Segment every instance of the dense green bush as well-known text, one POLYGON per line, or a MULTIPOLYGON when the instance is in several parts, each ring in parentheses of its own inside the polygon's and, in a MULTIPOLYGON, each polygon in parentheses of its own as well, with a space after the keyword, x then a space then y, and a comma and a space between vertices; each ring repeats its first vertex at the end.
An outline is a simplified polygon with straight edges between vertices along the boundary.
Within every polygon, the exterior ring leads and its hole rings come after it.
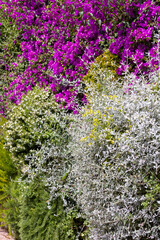
POLYGON ((6 181, 9 181, 10 178, 15 176, 17 172, 16 168, 15 167, 11 158, 11 154, 4 148, 4 141, 5 133, 3 129, 3 125, 8 122, 7 121, 7 120, 1 116, 0 117, 0 178, 3 182, 2 178, 5 177, 6 181))
POLYGON ((3 105, 2 102, 0 100, 0 108, 1 106, 2 108, 1 103, 3 106, 4 115, 6 114, 6 110, 5 107, 7 103, 7 99, 6 101, 7 96, 5 94, 4 87, 8 88, 10 84, 14 79, 14 76, 24 70, 25 63, 21 63, 17 61, 17 55, 21 54, 20 44, 23 40, 22 36, 22 32, 18 27, 15 20, 10 16, 11 12, 5 11, 5 6, 1 4, 0 13, 0 99, 4 101, 3 105))
POLYGON ((5 220, 4 218, 3 220, 4 211, 5 213, 4 204, 10 196, 9 192, 8 191, 11 181, 14 179, 17 174, 18 171, 17 170, 13 163, 12 159, 9 153, 4 148, 2 143, 0 143, 0 196, 0 210, 1 208, 0 215, 0 220, 2 223, 3 221, 5 226, 5 220))
POLYGON ((20 204, 21 192, 20 187, 18 183, 18 177, 17 177, 13 179, 15 180, 10 181, 6 189, 5 190, 7 197, 2 206, 3 206, 3 220, 4 226, 7 226, 9 233, 13 235, 15 240, 20 240, 19 235, 19 226, 18 226, 20 219, 20 204))
POLYGON ((57 145, 58 146, 67 141, 68 136, 65 134, 65 130, 69 122, 68 119, 63 116, 63 111, 56 102, 53 95, 51 89, 43 89, 39 87, 35 87, 34 89, 24 96, 20 104, 13 107, 8 116, 9 118, 8 122, 4 126, 6 133, 6 142, 5 147, 11 152, 18 164, 22 163, 28 155, 30 155, 33 150, 38 150, 48 141, 57 145), (63 132, 63 137, 61 136, 63 132))
POLYGON ((8 221, 7 215, 9 211, 13 211, 13 208, 8 205, 9 201, 10 203, 11 193, 11 188, 12 182, 15 178, 18 173, 18 171, 15 166, 12 159, 11 155, 4 147, 4 139, 5 133, 3 129, 3 125, 6 121, 7 120, 2 117, 0 117, 0 218, 1 226, 7 227, 11 235, 12 225, 10 221, 8 221))
POLYGON ((50 193, 45 185, 44 177, 38 177, 28 183, 28 181, 17 179, 13 182, 9 184, 8 191, 9 197, 4 205, 5 209, 4 215, 5 221, 10 228, 10 232, 13 231, 14 237, 17 240, 28 240, 32 239, 39 240, 45 239, 50 240, 68 240, 73 239, 71 240, 80 239, 78 240, 86 239, 85 222, 76 206, 74 201, 70 198, 70 203, 73 207, 68 211, 66 211, 63 200, 60 196, 51 201, 50 200, 50 193))
POLYGON ((119 62, 120 60, 117 55, 113 54, 107 49, 104 52, 104 53, 97 57, 90 67, 89 71, 88 72, 83 78, 84 83, 85 83, 89 84, 93 89, 93 86, 96 90, 100 91, 100 90, 103 86, 105 83, 104 79, 100 77, 105 73, 111 80, 112 81, 114 81, 122 79, 122 76, 120 79, 119 76, 116 72, 116 71, 119 66, 119 62), (100 79, 102 80, 100 83, 100 79))
POLYGON ((124 240, 129 239, 133 240, 152 239, 156 240, 160 238, 159 204, 160 204, 160 175, 159 152, 159 141, 160 133, 159 116, 160 112, 159 95, 159 87, 160 79, 156 73, 150 80, 150 84, 146 84, 142 79, 138 83, 132 74, 128 76, 128 83, 118 85, 103 76, 106 85, 101 92, 93 90, 89 105, 81 111, 81 115, 75 117, 76 121, 69 130, 73 138, 69 145, 74 159, 71 172, 68 178, 74 181, 74 189, 72 193, 81 208, 89 219, 91 228, 90 239, 98 240, 107 239, 120 239, 124 240), (132 82, 132 85, 128 85, 132 82))
POLYGON ((80 237, 83 226, 84 220, 78 216, 78 212, 76 208, 77 207, 73 207, 71 212, 66 213, 65 211, 63 201, 60 197, 57 198, 53 201, 49 201, 50 195, 47 188, 44 183, 43 177, 38 177, 33 180, 29 184, 24 181, 19 184, 23 185, 21 187, 22 195, 21 193, 20 216, 20 220, 18 224, 19 228, 20 235, 20 239, 25 240, 35 239, 36 240, 68 240, 73 240, 77 239, 76 237, 80 237))

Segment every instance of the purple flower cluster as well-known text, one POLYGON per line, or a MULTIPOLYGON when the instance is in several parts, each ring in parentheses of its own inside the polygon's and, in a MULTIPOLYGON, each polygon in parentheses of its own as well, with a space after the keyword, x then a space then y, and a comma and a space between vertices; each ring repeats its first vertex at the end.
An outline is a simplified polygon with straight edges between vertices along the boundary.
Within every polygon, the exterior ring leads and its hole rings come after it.
MULTIPOLYGON (((130 4, 126 3, 120 5, 123 6, 121 11, 125 9, 128 4, 127 11, 130 15, 126 21, 122 21, 113 29, 117 34, 115 41, 110 44, 109 50, 114 54, 118 54, 121 59, 120 63, 120 67, 117 69, 117 73, 121 75, 125 69, 126 64, 133 67, 132 72, 138 77, 142 73, 147 74, 151 71, 156 70, 155 65, 159 65, 157 61, 150 65, 152 67, 148 69, 149 63, 149 59, 145 60, 145 55, 148 51, 153 59, 158 55, 152 54, 154 48, 155 52, 160 50, 158 47, 158 40, 153 46, 152 42, 154 35, 160 28, 160 6, 156 5, 156 3, 151 2, 151 0, 142 2, 144 3, 142 4, 134 2, 130 4)), ((117 13, 118 5, 116 8, 114 5, 115 9, 114 14, 119 14, 117 13)))
MULTIPOLYGON (((120 62, 121 66, 116 72, 121 75, 124 70, 124 64, 127 56, 129 59, 129 64, 133 66, 133 72, 138 76, 140 70, 147 74, 149 63, 143 59, 146 51, 150 50, 154 56, 156 44, 152 45, 153 33, 160 25, 160 7, 149 0, 140 4, 138 0, 133 2, 121 0, 122 1, 114 0, 110 1, 106 0, 89 0, 89 4, 87 0, 65 0, 61 1, 51 0, 25 0, 21 1, 17 0, 9 0, 11 1, 0 0, 0 6, 3 7, 5 14, 9 14, 16 22, 21 33, 21 55, 17 55, 17 61, 14 65, 16 74, 12 74, 13 81, 5 91, 8 100, 14 103, 18 104, 24 94, 31 90, 37 82, 41 86, 50 86, 56 98, 57 102, 61 102, 61 106, 73 111, 77 105, 78 87, 83 77, 87 72, 94 59, 104 51, 100 45, 100 43, 107 40, 111 52, 120 56, 123 61, 120 62), (23 72, 17 73, 19 64, 24 64, 25 68, 23 72), (66 82, 61 80, 66 78, 66 82), (135 60, 137 65, 134 64, 135 60)), ((84 95, 78 100, 86 102, 84 95)), ((150 64, 154 69, 157 62, 150 64)))

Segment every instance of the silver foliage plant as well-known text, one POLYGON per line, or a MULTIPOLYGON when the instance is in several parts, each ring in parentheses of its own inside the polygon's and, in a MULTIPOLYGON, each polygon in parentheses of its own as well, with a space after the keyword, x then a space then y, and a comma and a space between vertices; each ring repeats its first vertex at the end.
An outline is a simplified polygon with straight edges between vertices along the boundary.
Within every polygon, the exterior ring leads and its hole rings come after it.
MULTIPOLYGON (((64 201, 67 211, 73 207, 66 198, 67 195, 76 202, 82 211, 83 215, 88 219, 90 232, 89 239, 94 240, 103 240, 132 239, 136 240, 147 239, 160 239, 160 154, 159 150, 160 136, 160 120, 159 86, 160 80, 158 73, 154 74, 150 80, 150 84, 146 84, 142 77, 139 81, 132 75, 128 75, 126 79, 125 83, 116 83, 103 73, 97 74, 98 78, 97 81, 103 82, 103 87, 98 91, 92 84, 92 89, 90 89, 88 94, 89 104, 81 110, 79 114, 75 115, 62 113, 62 117, 58 122, 63 125, 63 119, 68 119, 70 123, 65 129, 69 132, 64 131, 58 135, 55 142, 48 140, 43 144, 39 150, 33 151, 27 158, 29 164, 26 169, 25 173, 28 177, 27 181, 31 181, 36 175, 41 175, 50 190, 50 200, 55 198, 60 195, 64 201)), ((47 206, 50 207, 50 201, 47 206)))
MULTIPOLYGON (((27 176, 26 181, 31 181, 38 175, 42 176, 43 180, 50 191, 50 200, 55 198, 60 195, 64 201, 67 211, 75 205, 69 203, 69 198, 74 200, 78 205, 89 222, 89 227, 90 231, 89 236, 89 240, 136 240, 151 239, 155 240, 160 239, 160 146, 160 114, 159 91, 160 77, 157 71, 150 78, 150 84, 146 84, 144 78, 137 80, 133 74, 125 75, 125 81, 118 83, 114 81, 107 71, 105 72, 97 72, 97 82, 103 85, 98 91, 96 85, 87 86, 88 92, 86 92, 89 101, 88 105, 82 108, 77 116, 57 110, 57 104, 48 96, 49 92, 43 92, 38 88, 33 94, 32 98, 28 95, 24 101, 23 105, 14 108, 11 118, 16 120, 8 123, 7 129, 9 138, 8 140, 10 151, 16 154, 17 147, 19 147, 18 152, 21 157, 25 157, 26 164, 23 169, 24 175, 27 176), (15 129, 18 136, 17 146, 14 150, 13 140, 17 140, 17 136, 12 135, 15 129), (35 148, 35 142, 37 145, 37 136, 41 137, 39 146, 35 148), (29 151, 23 155, 26 145, 29 151), (26 123, 23 125, 23 119, 26 123)), ((48 201, 48 208, 52 202, 48 201)))
MULTIPOLYGON (((67 144, 64 140, 61 145, 54 143, 50 143, 49 140, 46 144, 42 146, 40 150, 36 151, 33 151, 31 155, 27 157, 29 164, 25 170, 24 171, 24 175, 28 175, 26 181, 28 182, 32 181, 35 177, 40 176, 41 176, 44 182, 45 186, 49 188, 50 194, 50 198, 48 202, 48 206, 50 209, 50 204, 51 200, 55 199, 60 196, 62 197, 62 198, 66 207, 67 203, 65 199, 66 193, 64 185, 71 169, 72 162, 72 158, 71 157, 70 152, 67 148, 67 144)), ((62 136, 59 136, 59 139, 65 137, 62 133, 62 136)))
POLYGON ((135 239, 133 240, 152 239, 156 240, 160 239, 160 136, 160 113, 159 90, 160 78, 156 71, 150 80, 150 85, 143 81, 143 78, 138 81, 133 75, 129 75, 125 84, 119 84, 109 81, 102 76, 106 84, 101 92, 95 91, 92 88, 89 105, 85 108, 83 108, 79 115, 75 118, 75 122, 69 130, 73 140, 68 144, 74 160, 69 178, 74 184, 74 188, 72 194, 88 219, 90 223, 90 234, 89 239, 94 240, 100 240, 135 239), (130 84, 132 79, 132 85, 130 84))

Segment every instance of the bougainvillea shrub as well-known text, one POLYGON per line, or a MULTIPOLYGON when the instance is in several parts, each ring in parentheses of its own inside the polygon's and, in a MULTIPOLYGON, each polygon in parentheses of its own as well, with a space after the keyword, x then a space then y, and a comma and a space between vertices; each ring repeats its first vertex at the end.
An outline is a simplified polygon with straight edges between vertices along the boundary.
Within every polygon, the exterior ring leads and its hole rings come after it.
MULTIPOLYGON (((101 54, 106 47, 109 48, 112 53, 117 55, 121 58, 120 67, 116 73, 121 74, 127 67, 138 76, 142 72, 147 73, 148 66, 147 63, 148 59, 144 57, 146 51, 151 50, 152 55, 156 54, 153 46, 157 47, 157 41, 153 41, 153 33, 158 31, 159 25, 159 15, 160 7, 157 2, 145 1, 97 1, 68 1, 22 1, 13 0, 8 2, 0 0, 3 7, 3 11, 16 21, 18 28, 22 32, 21 45, 21 53, 18 57, 15 67, 16 70, 21 64, 25 65, 24 71, 16 74, 12 74, 13 79, 10 85, 6 90, 5 97, 10 101, 18 104, 22 97, 23 93, 30 91, 37 82, 42 86, 49 85, 53 92, 57 101, 61 102, 63 106, 71 110, 75 109, 78 103, 76 101, 85 103, 85 100, 81 83, 82 78, 87 72, 91 63, 94 61, 95 57, 101 54), (78 85, 80 88, 81 93, 80 95, 78 85)), ((151 66, 154 70, 157 66, 157 61, 153 61, 151 66)))
MULTIPOLYGON (((71 172, 69 176, 74 185, 72 193, 81 208, 89 219, 91 228, 90 239, 100 240, 105 239, 160 239, 159 221, 160 187, 159 181, 160 171, 159 144, 160 131, 159 118, 160 111, 159 96, 159 80, 157 73, 152 78, 152 83, 147 84, 142 80, 131 86, 130 92, 124 93, 125 86, 119 84, 119 88, 114 82, 107 81, 103 75, 106 85, 103 92, 94 91, 90 99, 90 104, 81 111, 79 116, 74 116, 77 120, 69 130, 72 135, 73 140, 69 145, 74 159, 71 172)), ((130 75, 131 78, 136 80, 135 75, 130 75)), ((130 81, 128 75, 128 82, 130 81)))
POLYGON ((159 62, 153 60, 151 68, 147 68, 148 64, 147 63, 148 59, 145 57, 145 53, 149 51, 152 52, 152 55, 156 54, 155 51, 159 49, 158 42, 154 37, 154 33, 158 33, 160 27, 159 22, 159 17, 160 7, 158 2, 150 1, 143 1, 139 2, 133 1, 125 3, 125 1, 121 1, 118 5, 115 5, 115 0, 113 5, 114 13, 114 17, 118 11, 124 18, 122 22, 117 16, 117 24, 113 28, 116 33, 115 41, 111 43, 109 49, 112 53, 117 54, 121 59, 120 63, 121 67, 116 72, 120 74, 125 71, 128 66, 133 73, 137 76, 141 74, 148 74, 149 70, 154 71, 159 62), (153 50, 153 43, 154 47, 155 50, 153 50), (119 19, 121 21, 118 23, 119 19), (127 8, 127 11, 124 9, 127 8))
POLYGON ((73 102, 71 98, 75 95, 72 84, 67 83, 64 85, 60 83, 62 79, 54 79, 53 76, 62 73, 63 67, 68 64, 69 69, 67 69, 66 75, 70 76, 72 80, 76 78, 76 71, 83 66, 83 62, 78 57, 76 62, 75 56, 78 55, 84 55, 83 61, 87 59, 87 51, 92 51, 93 45, 89 50, 85 50, 84 46, 78 46, 80 40, 77 40, 77 43, 73 43, 68 39, 70 35, 69 30, 73 31, 75 23, 75 19, 65 15, 71 15, 72 11, 69 13, 58 6, 57 2, 52 2, 49 9, 44 5, 39 3, 33 4, 31 10, 29 5, 23 3, 22 5, 18 2, 12 0, 12 3, 8 3, 8 8, 12 13, 12 17, 16 19, 20 29, 24 30, 23 39, 24 40, 21 44, 21 49, 22 53, 19 57, 19 61, 28 63, 23 74, 19 74, 9 88, 8 96, 11 101, 18 103, 22 96, 22 92, 27 92, 37 81, 41 85, 45 85, 49 84, 51 88, 56 95, 57 99, 64 97, 64 99, 69 105, 68 107, 72 109, 73 102), (68 26, 70 25, 67 21, 67 30, 64 22, 67 18, 71 23, 72 28, 68 26), (63 63, 65 61, 61 58, 65 56, 66 51, 67 63, 63 63), (62 20, 58 20, 63 12, 62 20), (29 16, 25 15, 28 9, 29 16), (76 66, 77 70, 71 69, 76 66), (32 27, 37 29, 30 29, 32 27), (36 11, 36 17, 34 16, 36 11), (46 30, 44 33, 44 27, 46 30), (67 44, 66 41, 66 36, 67 38, 67 44), (72 61, 74 64, 70 63, 72 61), (77 65, 81 62, 79 66, 77 65), (39 27, 37 28, 38 23, 39 27))

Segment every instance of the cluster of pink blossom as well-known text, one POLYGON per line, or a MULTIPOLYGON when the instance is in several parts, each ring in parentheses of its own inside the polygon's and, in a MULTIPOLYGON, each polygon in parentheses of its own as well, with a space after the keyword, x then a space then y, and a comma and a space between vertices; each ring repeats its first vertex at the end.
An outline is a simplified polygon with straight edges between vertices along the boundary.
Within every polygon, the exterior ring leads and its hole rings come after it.
MULTIPOLYGON (((121 67, 117 69, 117 73, 121 75, 125 68, 131 66, 133 67, 133 73, 138 77, 142 73, 147 74, 151 71, 155 71, 158 64, 158 54, 159 50, 158 45, 159 40, 154 44, 152 43, 153 39, 155 33, 158 33, 158 29, 160 29, 160 3, 159 6, 149 0, 147 1, 143 1, 143 4, 137 3, 137 7, 134 1, 133 6, 136 6, 136 9, 137 13, 133 20, 128 22, 128 27, 126 27, 127 21, 121 21, 114 30, 116 31, 117 37, 114 42, 110 44, 110 51, 115 54, 118 54, 121 59, 120 63, 121 67), (145 60, 145 53, 150 52, 151 57, 155 59, 155 56, 157 56, 157 61, 152 60, 151 64, 151 68, 148 68, 149 64, 149 59, 145 60), (123 63, 129 64, 127 66, 123 63)), ((132 9, 133 13, 135 10, 133 7, 132 9)), ((116 8, 115 13, 116 15, 116 8)))
MULTIPOLYGON (((132 71, 138 76, 140 70, 145 73, 150 70, 147 61, 144 61, 144 54, 150 50, 154 56, 157 43, 153 44, 153 34, 160 26, 160 7, 158 3, 152 3, 151 0, 133 1, 125 0, 102 0, 63 0, 59 1, 53 0, 12 0, 8 1, 4 0, 0 0, 0 5, 5 14, 9 14, 16 22, 21 35, 18 36, 21 43, 21 55, 17 55, 17 60, 14 64, 15 69, 15 73, 11 72, 10 76, 13 80, 4 93, 9 101, 19 104, 23 94, 31 90, 37 82, 40 86, 50 86, 55 96, 56 100, 61 102, 63 107, 67 107, 70 110, 74 110, 77 105, 78 87, 83 77, 87 72, 90 65, 98 55, 100 55, 104 50, 100 44, 106 41, 112 54, 118 54, 122 60, 120 63, 121 67, 117 69, 117 73, 121 75, 125 69, 124 63, 128 57, 128 64, 132 66, 132 71), (18 67, 22 62, 25 66, 24 72, 18 72, 18 67)), ((86 101, 85 95, 81 94, 80 101, 86 101)), ((152 70, 154 70, 157 62, 152 63, 152 70)))

